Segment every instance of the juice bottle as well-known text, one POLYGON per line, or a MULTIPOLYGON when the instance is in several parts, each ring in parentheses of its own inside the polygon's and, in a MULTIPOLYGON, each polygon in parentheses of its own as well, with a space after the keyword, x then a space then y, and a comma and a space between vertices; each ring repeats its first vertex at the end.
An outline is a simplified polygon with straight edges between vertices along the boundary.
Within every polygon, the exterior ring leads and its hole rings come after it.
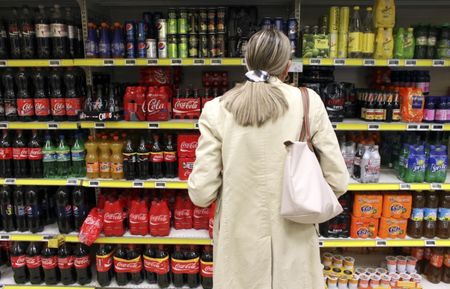
POLYGON ((100 177, 103 178, 111 178, 111 163, 110 159, 111 155, 110 148, 110 144, 107 138, 107 135, 103 135, 100 142, 99 142, 98 146, 100 150, 99 160, 100 168, 100 177))
POLYGON ((423 235, 423 222, 424 218, 425 196, 422 192, 414 192, 412 198, 413 196, 412 203, 412 210, 410 218, 408 220, 407 232, 409 237, 416 238, 421 238, 423 235))
POLYGON ((350 19, 349 31, 348 46, 348 57, 351 58, 357 58, 361 57, 362 50, 362 46, 361 48, 363 34, 362 31, 360 14, 359 13, 360 7, 358 6, 354 6, 353 9, 353 13, 351 18, 350 19))
POLYGON ((113 140, 110 145, 110 149, 112 153, 110 158, 111 164, 111 175, 112 179, 123 179, 124 174, 123 173, 123 154, 122 156, 123 143, 116 134, 113 138, 113 140))
POLYGON ((373 55, 374 51, 375 33, 373 23, 373 18, 372 7, 367 7, 366 10, 366 17, 364 18, 363 27, 363 37, 362 56, 365 58, 371 58, 373 55))
POLYGON ((436 229, 437 225, 436 223, 437 219, 437 215, 438 203, 439 202, 438 197, 436 192, 431 192, 427 194, 425 207, 424 210, 424 237, 429 238, 434 238, 436 235, 436 229))
POLYGON ((437 230, 437 237, 441 238, 442 239, 449 239, 450 237, 450 193, 441 194, 439 207, 438 211, 437 230))
POLYGON ((92 135, 88 136, 88 140, 84 145, 87 151, 86 156, 86 177, 89 179, 99 178, 99 169, 98 154, 97 149, 98 145, 96 141, 94 139, 92 135))

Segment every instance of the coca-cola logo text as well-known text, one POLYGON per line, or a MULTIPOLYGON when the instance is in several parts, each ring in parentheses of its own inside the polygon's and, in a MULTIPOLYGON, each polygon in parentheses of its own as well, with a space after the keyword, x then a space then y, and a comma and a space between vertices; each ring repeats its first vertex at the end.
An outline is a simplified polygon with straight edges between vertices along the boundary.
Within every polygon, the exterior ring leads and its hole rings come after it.
POLYGON ((123 219, 122 213, 120 212, 114 213, 110 213, 108 212, 104 214, 104 220, 105 222, 110 221, 122 221, 123 219))
POLYGON ((169 216, 167 215, 151 215, 150 218, 150 223, 153 224, 160 224, 169 223, 169 216))
POLYGON ((196 141, 192 141, 194 142, 182 142, 180 145, 180 150, 183 151, 195 151, 198 145, 198 142, 196 141))
POLYGON ((145 213, 131 213, 129 217, 130 217, 130 222, 133 223, 133 222, 136 223, 147 222, 148 218, 148 215, 145 213))
POLYGON ((192 210, 187 209, 183 209, 181 210, 176 210, 175 213, 175 218, 178 219, 188 218, 192 216, 192 210))
POLYGON ((174 109, 179 110, 189 111, 193 110, 197 110, 200 108, 199 103, 200 102, 196 99, 194 100, 177 100, 174 105, 174 109))

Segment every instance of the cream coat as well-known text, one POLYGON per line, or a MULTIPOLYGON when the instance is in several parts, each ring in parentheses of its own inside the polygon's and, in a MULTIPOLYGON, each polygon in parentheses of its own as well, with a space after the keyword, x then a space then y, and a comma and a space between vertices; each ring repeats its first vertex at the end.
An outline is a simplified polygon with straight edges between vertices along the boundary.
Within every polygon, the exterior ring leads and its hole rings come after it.
MULTIPOLYGON (((218 98, 206 104, 199 122, 201 136, 196 154, 197 158, 193 171, 189 179, 189 194, 193 202, 199 206, 209 206, 216 198, 218 203, 214 228, 214 289, 323 289, 324 285, 319 254, 318 239, 314 226, 299 224, 283 219, 279 214, 284 164, 286 156, 286 150, 283 144, 286 140, 298 140, 300 132, 303 113, 300 90, 275 79, 289 103, 289 111, 280 119, 275 122, 269 122, 260 128, 239 126, 218 98)), ((310 117, 312 140, 315 148, 319 154, 324 176, 336 193, 340 195, 346 191, 349 176, 336 137, 320 97, 310 89, 310 117)))

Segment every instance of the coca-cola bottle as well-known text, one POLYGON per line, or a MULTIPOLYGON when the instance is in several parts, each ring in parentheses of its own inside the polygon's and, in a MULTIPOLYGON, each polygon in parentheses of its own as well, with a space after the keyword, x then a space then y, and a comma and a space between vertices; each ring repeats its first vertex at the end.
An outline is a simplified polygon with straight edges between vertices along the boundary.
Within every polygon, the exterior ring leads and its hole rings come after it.
POLYGON ((23 284, 27 282, 28 280, 28 271, 26 267, 26 255, 24 247, 24 244, 20 242, 15 242, 12 247, 10 253, 11 266, 14 274, 14 280, 16 284, 23 284))
POLYGON ((92 274, 90 266, 90 261, 89 250, 87 246, 81 243, 78 243, 74 251, 74 265, 76 272, 76 279, 78 284, 83 285, 91 282, 92 276, 92 274))
POLYGON ((51 71, 49 78, 50 90, 50 102, 51 112, 54 121, 61 121, 65 120, 66 111, 65 104, 65 100, 63 96, 61 85, 61 77, 59 72, 56 68, 51 71))
POLYGON ((173 136, 168 134, 167 138, 166 145, 164 149, 164 167, 165 177, 168 178, 175 178, 177 175, 177 162, 176 149, 175 145, 173 141, 173 136))
POLYGON ((30 95, 28 89, 28 77, 24 69, 22 68, 16 73, 15 78, 17 90, 17 112, 21 121, 29 121, 33 120, 34 114, 35 116, 34 109, 34 104, 33 100, 30 95))
POLYGON ((17 228, 17 230, 23 232, 28 230, 26 213, 25 198, 25 193, 23 187, 19 186, 18 185, 13 193, 14 208, 15 216, 15 217, 17 228))
POLYGON ((67 47, 68 57, 71 58, 76 58, 78 55, 78 47, 79 47, 77 35, 77 28, 75 25, 74 20, 71 9, 70 7, 66 7, 65 10, 65 20, 67 24, 67 34, 68 38, 67 47))
POLYGON ((80 119, 90 119, 93 117, 94 113, 94 105, 92 93, 92 85, 91 87, 90 85, 86 87, 86 97, 83 104, 83 110, 81 114, 80 115, 80 119))
POLYGON ((97 278, 97 282, 101 285, 99 286, 105 287, 110 285, 113 274, 112 265, 113 265, 112 254, 112 247, 104 244, 100 244, 96 253, 96 264, 97 278))
POLYGON ((150 175, 149 161, 149 157, 150 153, 146 145, 145 135, 142 135, 140 139, 140 143, 137 152, 137 168, 138 178, 144 180, 149 179, 150 175))
POLYGON ((126 260, 127 254, 125 247, 122 245, 118 245, 118 246, 114 255, 114 268, 116 277, 116 281, 119 286, 124 286, 128 284, 128 273, 120 265, 120 263, 123 263, 123 260, 126 260))
POLYGON ((153 144, 150 153, 151 170, 151 174, 152 178, 158 178, 156 179, 162 178, 164 177, 163 170, 163 166, 164 156, 159 140, 159 135, 155 134, 154 136, 153 134, 153 144))
POLYGON ((3 186, 0 191, 0 214, 3 227, 3 230, 7 232, 14 231, 16 230, 15 221, 14 209, 13 202, 13 195, 11 192, 10 188, 6 186, 3 186))
POLYGON ((35 23, 35 28, 37 53, 37 58, 42 59, 49 59, 51 50, 50 45, 50 27, 48 19, 46 15, 45 9, 43 5, 38 6, 39 9, 36 16, 35 23))
POLYGON ((185 260, 185 255, 180 245, 176 245, 175 248, 174 252, 172 254, 172 279, 173 285, 178 288, 179 288, 183 287, 184 283, 184 274, 180 269, 178 266, 179 265, 181 260, 185 260))
POLYGON ((67 234, 73 231, 73 214, 71 202, 71 195, 66 187, 59 187, 56 193, 57 220, 58 226, 60 233, 67 234))
POLYGON ((41 284, 43 281, 43 274, 41 258, 41 251, 37 243, 33 242, 31 242, 28 247, 26 253, 26 264, 29 274, 29 279, 31 283, 32 284, 41 284))
POLYGON ((28 147, 26 144, 24 139, 22 130, 17 130, 15 139, 14 139, 12 152, 13 150, 14 177, 15 176, 16 177, 24 178, 28 177, 28 147))
POLYGON ((133 145, 132 138, 128 137, 124 148, 123 151, 123 164, 124 178, 127 180, 134 180, 136 177, 136 175, 137 155, 133 145))
POLYGON ((81 108, 81 102, 79 94, 79 90, 77 90, 76 85, 77 82, 75 69, 69 67, 64 74, 65 92, 66 92, 65 105, 67 117, 67 120, 72 121, 78 121, 81 108))
POLYGON ((45 85, 46 77, 43 71, 39 68, 32 73, 32 79, 34 95, 34 109, 37 121, 46 121, 50 120, 50 102, 45 85))
POLYGON ((146 245, 145 250, 143 254, 144 262, 145 275, 145 279, 148 283, 153 284, 157 283, 156 273, 153 271, 155 270, 154 266, 151 266, 154 262, 151 260, 155 258, 155 249, 150 245, 146 245))
POLYGON ((10 58, 15 59, 20 59, 21 55, 20 42, 20 30, 19 26, 17 9, 13 7, 12 12, 12 16, 8 22, 8 34, 9 42, 10 54, 10 58))
POLYGON ((99 120, 106 120, 105 114, 106 112, 107 107, 106 100, 104 96, 104 92, 103 85, 98 84, 100 85, 97 85, 96 90, 95 98, 93 106, 94 115, 98 116, 99 120))
POLYGON ((13 177, 13 173, 12 162, 13 155, 12 150, 11 143, 8 130, 3 130, 2 139, 1 137, 0 144, 0 176, 3 178, 9 178, 13 177))
POLYGON ((132 260, 133 266, 131 266, 130 279, 131 283, 136 285, 142 283, 143 279, 142 270, 142 260, 141 255, 137 247, 136 246, 132 244, 128 246, 127 254, 127 258, 128 260, 132 260))
POLYGON ((5 113, 5 117, 7 121, 16 121, 18 118, 17 109, 16 96, 14 88, 14 79, 13 70, 8 68, 3 74, 2 77, 2 82, 4 90, 4 99, 5 113))
POLYGON ((51 16, 50 27, 50 32, 52 52, 52 58, 66 58, 68 55, 68 32, 67 26, 62 16, 59 5, 55 3, 53 12, 51 16))
POLYGON ((75 282, 75 278, 74 257, 72 251, 68 245, 64 243, 59 249, 58 252, 58 267, 60 271, 61 278, 61 282, 65 285, 69 285, 74 283, 75 282))
POLYGON ((187 284, 190 288, 195 288, 199 286, 199 277, 198 273, 199 269, 198 259, 196 262, 196 260, 199 256, 196 246, 192 245, 191 245, 187 251, 185 253, 185 259, 191 261, 192 265, 188 270, 191 271, 186 274, 186 278, 187 284))
POLYGON ((203 288, 204 289, 212 289, 213 287, 213 259, 212 246, 205 246, 200 260, 200 272, 201 284, 203 288))
POLYGON ((43 195, 44 197, 47 201, 47 210, 46 219, 44 222, 45 225, 54 224, 56 221, 56 208, 55 191, 49 187, 47 188, 43 188, 44 192, 43 195))
POLYGON ((31 59, 35 58, 35 29, 33 24, 31 20, 29 8, 27 6, 23 6, 19 21, 21 49, 21 57, 24 59, 31 59))
MULTIPOLYGON (((0 91, 0 121, 2 121, 6 120, 5 111, 5 104, 3 95, 2 90, 1 88, 0 91)), ((0 38, 1 36, 1 31, 0 32, 0 38)), ((1 37, 0 40, 1 41, 1 37)), ((0 84, 1 86, 1 82, 0 84)), ((1 26, 0 28, 1 29, 1 26)), ((1 46, 1 43, 0 44, 1 46)))
POLYGON ((9 58, 8 51, 8 41, 6 28, 3 22, 0 22, 0 59, 5 59, 9 58))
POLYGON ((72 201, 73 207, 72 205, 73 210, 74 226, 75 231, 79 231, 82 225, 88 214, 88 204, 86 192, 82 187, 78 187, 73 191, 72 196, 72 201))
POLYGON ((170 284, 170 274, 169 261, 168 257, 169 255, 167 251, 164 247, 164 245, 158 245, 157 249, 155 251, 155 259, 158 259, 159 266, 158 270, 156 274, 157 283, 160 288, 167 288, 170 284))
POLYGON ((35 187, 30 187, 26 192, 25 197, 26 215, 28 226, 29 231, 33 233, 42 232, 44 228, 41 215, 42 215, 41 200, 40 192, 35 187))
POLYGON ((40 143, 40 141, 38 137, 38 132, 35 130, 33 130, 32 138, 30 140, 28 144, 28 160, 29 164, 30 176, 32 178, 42 178, 43 176, 43 158, 42 147, 40 143))
POLYGON ((60 279, 59 272, 58 267, 57 269, 58 263, 58 259, 57 250, 53 248, 49 248, 46 242, 44 244, 43 248, 41 252, 41 256, 42 266, 44 274, 44 282, 48 285, 54 285, 58 283, 60 279))

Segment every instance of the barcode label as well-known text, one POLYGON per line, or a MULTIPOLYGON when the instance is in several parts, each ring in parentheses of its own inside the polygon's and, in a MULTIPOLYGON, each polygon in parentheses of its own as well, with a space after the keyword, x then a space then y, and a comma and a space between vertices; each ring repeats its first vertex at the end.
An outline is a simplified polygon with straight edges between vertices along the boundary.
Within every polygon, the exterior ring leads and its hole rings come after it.
POLYGON ((195 129, 198 129, 199 128, 199 124, 197 123, 194 124, 195 129))
POLYGON ((158 65, 159 62, 158 59, 151 59, 147 60, 147 65, 158 65))
POLYGON ((1 235, 0 239, 3 240, 9 240, 10 238, 10 236, 8 235, 1 235))
POLYGON ((74 186, 78 185, 78 180, 76 179, 67 179, 67 185, 70 186, 74 186))
POLYGON ((313 65, 321 65, 322 62, 321 59, 319 59, 313 58, 315 59, 310 59, 310 64, 313 65))
POLYGON ((205 65, 205 59, 194 59, 193 61, 193 65, 205 65))
POLYGON ((407 126, 407 130, 418 130, 418 125, 416 124, 408 124, 407 126))
POLYGON ((171 65, 182 65, 182 59, 171 59, 171 65))
POLYGON ((432 126, 432 130, 435 130, 440 131, 444 129, 444 126, 441 124, 433 124, 432 126))
POLYGON ((94 126, 96 129, 101 129, 105 128, 106 124, 105 126, 105 123, 101 122, 96 122, 95 121, 94 126))
POLYGON ((222 59, 211 59, 211 65, 222 65, 222 59))
POLYGON ((340 65, 344 65, 346 64, 346 60, 344 59, 334 59, 334 65, 338 66, 340 65))
POLYGON ((132 185, 133 188, 143 188, 144 186, 144 182, 140 181, 134 181, 132 185))
POLYGON ((131 65, 129 66, 136 65, 136 60, 134 59, 126 59, 125 61, 125 65, 131 65))
POLYGON ((436 246, 436 241, 434 240, 425 240, 424 245, 427 247, 432 247, 436 246))
POLYGON ((377 240, 376 242, 376 246, 379 247, 383 247, 387 246, 387 242, 384 240, 377 240))
POLYGON ((430 129, 430 125, 428 124, 420 124, 418 130, 427 131, 430 129))
POLYGON ((166 187, 166 183, 164 182, 155 182, 155 188, 161 188, 159 189, 164 188, 166 187))
POLYGON ((6 185, 15 185, 16 183, 16 179, 14 178, 6 178, 4 182, 5 182, 6 185))
POLYGON ((443 188, 442 184, 438 183, 432 183, 430 186, 431 190, 442 190, 443 188))
POLYGON ((399 66, 399 62, 400 63, 398 59, 389 59, 388 62, 388 66, 399 66))
POLYGON ((153 129, 159 129, 160 125, 159 123, 149 123, 148 126, 148 128, 153 129))
POLYGON ((434 59, 432 62, 432 66, 443 66, 445 65, 445 61, 442 59, 434 59))
POLYGON ((368 130, 378 130, 380 129, 380 125, 378 124, 369 124, 368 126, 368 130))
POLYGON ((337 124, 332 124, 332 126, 334 130, 337 129, 337 124))
POLYGON ((324 247, 324 242, 323 241, 319 241, 318 243, 319 247, 324 247))
POLYGON ((49 60, 49 66, 60 66, 60 60, 49 60))
POLYGON ((8 60, 0 60, 0 66, 2 67, 6 67, 8 62, 6 61, 8 60))
POLYGON ((401 185, 400 183, 400 190, 411 190, 411 185, 406 183, 402 183, 401 185))
POLYGON ((241 65, 246 65, 246 61, 245 58, 242 58, 241 61, 241 65))
POLYGON ((373 59, 364 59, 363 61, 363 65, 366 66, 374 66, 375 64, 375 60, 373 59))
POLYGON ((416 64, 416 60, 405 60, 405 66, 416 66, 417 62, 416 64))
POLYGON ((0 123, 0 128, 5 129, 9 128, 8 127, 8 123, 0 123))
POLYGON ((48 123, 47 127, 49 128, 47 129, 57 129, 59 128, 59 124, 57 123, 48 123))
POLYGON ((99 185, 99 181, 89 181, 89 187, 98 187, 99 185))

